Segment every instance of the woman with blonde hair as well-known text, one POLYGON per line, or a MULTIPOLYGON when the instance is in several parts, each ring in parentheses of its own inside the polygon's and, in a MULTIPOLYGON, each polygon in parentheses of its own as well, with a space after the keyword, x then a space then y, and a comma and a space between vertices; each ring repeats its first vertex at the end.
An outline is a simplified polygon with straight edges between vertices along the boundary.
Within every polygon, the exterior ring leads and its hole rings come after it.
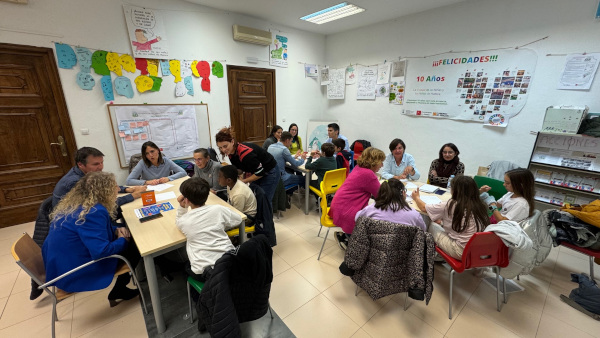
POLYGON ((376 172, 378 172, 383 165, 385 158, 384 152, 377 148, 369 147, 363 151, 357 162, 357 166, 353 170, 335 194, 332 201, 329 214, 333 219, 334 224, 342 228, 343 232, 336 232, 336 239, 343 250, 347 249, 347 241, 355 226, 355 217, 357 213, 366 206, 371 197, 377 197, 380 185, 376 172))
MULTIPOLYGON (((61 200, 52 213, 50 230, 43 246, 42 251, 46 273, 46 280, 51 280, 85 263, 115 254, 120 254, 129 260, 133 267, 137 266, 140 256, 134 244, 130 242, 130 232, 124 227, 117 228, 112 220, 117 211, 116 199, 119 189, 114 174, 103 172, 90 172, 80 179, 73 189, 61 200)), ((113 258, 103 260, 73 273, 56 282, 55 286, 67 292, 79 292, 103 289, 111 284, 117 267, 118 259, 113 258)), ((130 300, 139 294, 138 290, 126 288, 131 276, 126 273, 118 276, 115 284, 108 296, 111 307, 117 305, 117 300, 130 300)))

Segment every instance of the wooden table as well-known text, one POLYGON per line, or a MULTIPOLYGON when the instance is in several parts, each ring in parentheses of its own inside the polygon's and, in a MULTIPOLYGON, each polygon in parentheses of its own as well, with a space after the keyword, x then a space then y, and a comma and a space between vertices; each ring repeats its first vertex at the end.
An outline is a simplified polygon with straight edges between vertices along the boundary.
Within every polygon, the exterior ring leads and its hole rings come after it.
MULTIPOLYGON (((178 205, 176 198, 158 202, 159 203, 170 202, 174 209, 166 212, 162 212, 163 217, 142 223, 135 214, 134 210, 142 207, 142 203, 141 199, 137 199, 132 202, 121 206, 123 216, 142 257, 143 257, 156 325, 159 333, 165 332, 166 328, 162 312, 161 301, 154 262, 155 257, 184 246, 186 238, 176 226, 175 222, 178 205)), ((213 205, 217 204, 230 208, 240 215, 242 219, 239 229, 240 244, 245 240, 245 221, 247 217, 242 213, 214 194, 210 192, 206 205, 213 205)), ((189 178, 187 176, 168 183, 174 186, 156 193, 174 192, 176 196, 180 196, 179 189, 182 182, 189 178)))
POLYGON ((305 215, 309 215, 309 192, 310 182, 312 175, 313 171, 309 170, 305 168, 304 164, 298 167, 294 167, 286 163, 286 168, 299 172, 303 173, 305 176, 305 215))

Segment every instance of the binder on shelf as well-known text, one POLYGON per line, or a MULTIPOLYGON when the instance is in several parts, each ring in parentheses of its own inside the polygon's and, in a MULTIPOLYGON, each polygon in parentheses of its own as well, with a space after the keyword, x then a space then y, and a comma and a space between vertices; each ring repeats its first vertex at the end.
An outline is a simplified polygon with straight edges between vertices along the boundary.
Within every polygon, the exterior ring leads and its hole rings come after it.
POLYGON ((561 186, 562 186, 566 177, 567 176, 563 173, 557 172, 553 172, 550 179, 550 184, 561 186))
POLYGON ((548 170, 537 169, 535 175, 535 179, 537 182, 548 183, 549 185, 553 172, 548 170))

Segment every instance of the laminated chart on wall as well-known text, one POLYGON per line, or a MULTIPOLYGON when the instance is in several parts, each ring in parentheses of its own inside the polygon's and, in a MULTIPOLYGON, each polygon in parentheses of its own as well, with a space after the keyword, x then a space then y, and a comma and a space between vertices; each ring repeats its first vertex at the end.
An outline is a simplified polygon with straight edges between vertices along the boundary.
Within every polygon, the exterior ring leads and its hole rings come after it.
POLYGON ((327 99, 344 99, 345 93, 345 71, 344 67, 339 69, 330 69, 329 72, 330 83, 327 86, 327 99))
POLYGON ((270 48, 269 61, 271 66, 284 67, 288 67, 288 38, 284 36, 276 34, 272 44, 270 44, 270 48))
POLYGON ((134 57, 139 58, 153 58, 160 59, 169 58, 169 50, 162 18, 162 13, 156 10, 126 5, 123 5, 130 41, 134 57))
POLYGON ((587 54, 570 54, 566 56, 566 62, 560 77, 558 89, 583 90, 589 90, 594 79, 600 60, 600 53, 591 53, 587 54))
POLYGON ((146 141, 151 140, 159 146, 164 154, 170 158, 191 156, 194 150, 200 147, 195 106, 189 105, 159 106, 151 105, 114 106, 117 125, 118 124, 119 137, 127 162, 133 154, 139 153, 142 145, 146 141))
POLYGON ((377 72, 378 66, 369 67, 359 66, 358 68, 357 85, 356 100, 367 99, 375 99, 375 95, 377 78, 378 73, 377 72))
POLYGON ((506 121, 520 112, 526 103, 537 60, 537 56, 534 51, 526 49, 512 49, 510 50, 499 50, 477 53, 446 53, 430 57, 412 59, 408 64, 407 70, 404 109, 403 114, 407 115, 484 122, 486 114, 504 117, 506 121))

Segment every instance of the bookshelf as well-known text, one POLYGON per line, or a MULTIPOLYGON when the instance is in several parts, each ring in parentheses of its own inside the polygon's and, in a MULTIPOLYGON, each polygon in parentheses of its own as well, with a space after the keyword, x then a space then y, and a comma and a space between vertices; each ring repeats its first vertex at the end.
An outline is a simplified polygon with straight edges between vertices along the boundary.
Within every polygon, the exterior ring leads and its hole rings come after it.
POLYGON ((600 199, 600 138, 581 135, 571 135, 544 133, 538 133, 528 167, 535 177, 535 207, 539 210, 559 208, 565 203, 578 204, 587 204, 596 199, 600 199))

